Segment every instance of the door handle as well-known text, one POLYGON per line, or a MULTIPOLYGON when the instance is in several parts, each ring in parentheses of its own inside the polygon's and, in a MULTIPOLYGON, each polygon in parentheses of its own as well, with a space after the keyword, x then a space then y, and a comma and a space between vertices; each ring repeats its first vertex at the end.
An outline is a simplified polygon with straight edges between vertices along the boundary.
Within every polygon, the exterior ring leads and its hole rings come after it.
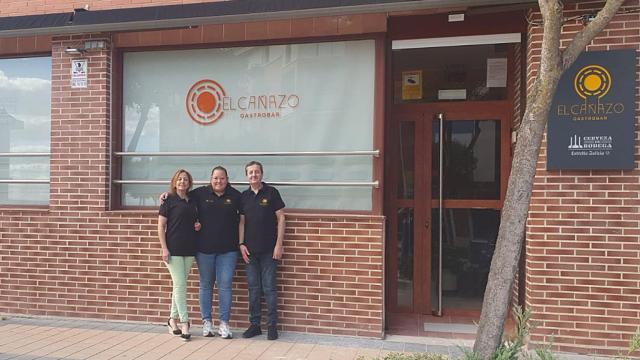
POLYGON ((429 229, 430 226, 430 222, 429 221, 425 221, 425 228, 428 229, 429 229))

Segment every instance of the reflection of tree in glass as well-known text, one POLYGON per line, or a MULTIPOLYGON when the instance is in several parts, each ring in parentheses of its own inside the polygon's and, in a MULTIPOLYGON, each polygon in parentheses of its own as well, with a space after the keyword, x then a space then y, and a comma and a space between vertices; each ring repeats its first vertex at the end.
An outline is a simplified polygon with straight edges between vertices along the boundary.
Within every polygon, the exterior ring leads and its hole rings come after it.
POLYGON ((398 275, 399 279, 409 280, 413 280, 413 222, 414 222, 412 209, 404 208, 398 209, 398 234, 397 238, 398 248, 398 275))
MULTIPOLYGON (((463 197, 467 194, 473 193, 472 187, 474 184, 473 174, 477 167, 478 160, 474 153, 474 148, 481 132, 479 122, 475 122, 472 137, 468 144, 463 143, 454 138, 451 130, 451 126, 447 126, 444 144, 444 161, 443 168, 444 196, 449 197, 458 198, 463 197)), ((432 154, 432 160, 434 164, 438 164, 439 160, 439 148, 436 142, 432 154)), ((433 184, 437 184, 438 178, 438 172, 433 172, 433 184)))

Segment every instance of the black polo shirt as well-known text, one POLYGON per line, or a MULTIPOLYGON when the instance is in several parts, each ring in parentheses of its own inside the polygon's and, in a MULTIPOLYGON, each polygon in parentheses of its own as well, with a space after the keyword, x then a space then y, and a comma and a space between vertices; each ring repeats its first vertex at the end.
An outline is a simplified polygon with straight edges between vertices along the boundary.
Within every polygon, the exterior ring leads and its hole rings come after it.
POLYGON ((167 218, 166 233, 166 242, 170 255, 175 256, 194 256, 196 253, 196 233, 194 225, 198 216, 196 204, 193 200, 189 201, 182 199, 175 194, 170 194, 160 207, 159 214, 167 218))
POLYGON ((241 213, 245 215, 245 226, 244 241, 250 253, 261 253, 272 252, 275 246, 277 238, 277 222, 276 211, 286 207, 277 189, 263 182, 262 187, 257 194, 252 191, 250 187, 242 193, 242 202, 241 213))
POLYGON ((238 243, 239 235, 238 231, 240 202, 241 195, 239 191, 229 185, 225 188, 225 192, 222 196, 218 196, 213 190, 212 185, 206 185, 198 188, 190 192, 198 206, 199 218, 202 227, 197 236, 198 242, 198 251, 206 254, 221 253, 238 250, 238 243))

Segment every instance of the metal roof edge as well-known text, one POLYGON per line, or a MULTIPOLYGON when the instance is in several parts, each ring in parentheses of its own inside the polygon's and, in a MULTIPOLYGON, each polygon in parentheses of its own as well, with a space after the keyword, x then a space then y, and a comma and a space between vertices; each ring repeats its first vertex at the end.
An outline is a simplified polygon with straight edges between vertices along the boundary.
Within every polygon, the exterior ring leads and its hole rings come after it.
MULTIPOLYGON (((534 3, 535 0, 415 0, 409 1, 355 5, 321 8, 313 8, 298 10, 292 10, 212 16, 165 19, 153 19, 138 21, 112 22, 101 24, 75 25, 71 24, 63 26, 4 30, 0 30, 0 37, 51 35, 64 35, 92 33, 153 30, 177 28, 185 28, 209 24, 216 24, 299 18, 318 16, 350 15, 364 13, 386 13, 419 10, 438 8, 502 5, 506 5, 522 3, 534 3)), ((4 21, 0 17, 0 22, 4 21)))

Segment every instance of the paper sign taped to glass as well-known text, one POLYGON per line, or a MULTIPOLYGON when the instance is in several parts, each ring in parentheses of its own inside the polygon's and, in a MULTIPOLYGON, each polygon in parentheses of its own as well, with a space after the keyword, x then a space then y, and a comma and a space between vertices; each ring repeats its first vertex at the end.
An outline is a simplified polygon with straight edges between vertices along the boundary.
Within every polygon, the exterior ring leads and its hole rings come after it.
POLYGON ((411 100, 422 99, 422 70, 417 70, 413 71, 402 71, 402 100, 411 100))

